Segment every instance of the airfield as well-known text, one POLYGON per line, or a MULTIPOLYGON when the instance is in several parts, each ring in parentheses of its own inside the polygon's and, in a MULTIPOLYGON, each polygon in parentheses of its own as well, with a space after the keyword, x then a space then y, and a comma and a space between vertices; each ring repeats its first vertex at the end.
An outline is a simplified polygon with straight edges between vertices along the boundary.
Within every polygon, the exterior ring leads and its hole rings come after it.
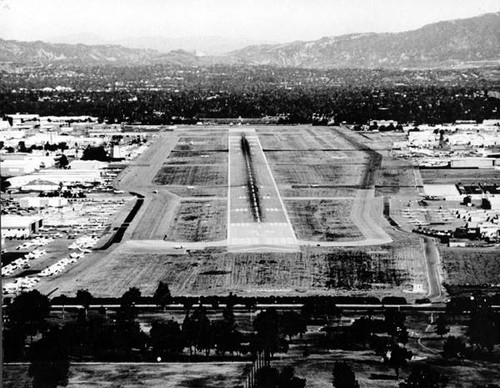
POLYGON ((41 285, 41 291, 72 295, 79 289, 87 289, 95 296, 111 297, 120 296, 130 287, 138 287, 144 295, 152 295, 159 281, 166 281, 174 295, 226 295, 231 292, 244 296, 295 295, 344 295, 403 296, 410 300, 425 297, 442 297, 440 275, 437 270, 439 257, 433 243, 391 224, 387 205, 394 198, 403 201, 418 199, 423 189, 419 172, 408 162, 392 158, 390 154, 391 141, 380 134, 357 133, 341 127, 285 126, 191 126, 161 133, 145 152, 116 178, 115 188, 143 197, 143 204, 126 229, 122 241, 92 255, 92 259, 41 285))

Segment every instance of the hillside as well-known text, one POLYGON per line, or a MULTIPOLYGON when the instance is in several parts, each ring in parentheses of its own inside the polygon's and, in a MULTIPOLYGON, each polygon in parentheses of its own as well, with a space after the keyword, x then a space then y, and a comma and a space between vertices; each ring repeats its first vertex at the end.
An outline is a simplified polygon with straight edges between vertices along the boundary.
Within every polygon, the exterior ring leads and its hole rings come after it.
POLYGON ((39 41, 33 42, 25 42, 0 39, 0 62, 29 63, 66 63, 86 65, 99 64, 109 64, 118 66, 145 65, 156 63, 167 63, 185 65, 191 65, 197 62, 197 57, 191 54, 181 50, 171 52, 166 54, 150 49, 132 49, 117 45, 95 45, 73 44, 56 44, 39 41))
POLYGON ((285 44, 252 46, 230 53, 231 57, 245 63, 274 65, 290 67, 325 68, 347 67, 366 68, 406 68, 468 66, 500 63, 500 12, 467 19, 443 22, 427 25, 417 30, 399 33, 381 33, 353 34, 336 37, 327 37, 311 42, 296 42, 285 44))

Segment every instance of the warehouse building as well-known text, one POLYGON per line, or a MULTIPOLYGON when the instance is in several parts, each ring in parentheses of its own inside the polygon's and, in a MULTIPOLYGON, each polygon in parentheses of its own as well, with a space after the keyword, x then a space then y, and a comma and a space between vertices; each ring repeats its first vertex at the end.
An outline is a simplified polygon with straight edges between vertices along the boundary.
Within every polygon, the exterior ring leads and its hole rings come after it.
POLYGON ((68 204, 68 199, 61 197, 23 197, 18 200, 20 208, 33 208, 54 207, 62 207, 68 204))
POLYGON ((40 217, 28 217, 13 215, 3 215, 1 221, 1 231, 2 237, 7 238, 25 238, 29 237, 32 233, 36 233, 43 224, 43 219, 40 217))
POLYGON ((479 158, 471 157, 469 158, 457 158, 451 159, 450 164, 451 169, 452 168, 494 168, 494 159, 490 158, 479 158))

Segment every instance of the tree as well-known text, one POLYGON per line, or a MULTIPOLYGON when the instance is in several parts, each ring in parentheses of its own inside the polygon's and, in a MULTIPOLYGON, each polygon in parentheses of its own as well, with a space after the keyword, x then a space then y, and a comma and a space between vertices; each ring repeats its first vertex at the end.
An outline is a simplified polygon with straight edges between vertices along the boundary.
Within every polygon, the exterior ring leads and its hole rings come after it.
POLYGON ((30 150, 27 149, 24 141, 19 141, 18 146, 18 152, 26 153, 30 151, 30 150))
POLYGON ((153 296, 153 301, 159 306, 163 309, 164 309, 167 304, 171 303, 172 299, 168 284, 165 282, 160 281, 156 290, 153 296))
POLYGON ((88 290, 77 290, 76 297, 76 301, 81 304, 86 309, 88 309, 90 304, 93 300, 94 298, 88 290))
POLYGON ((399 371, 401 367, 406 365, 408 360, 411 358, 411 352, 407 350, 407 349, 396 344, 393 344, 389 352, 390 353, 388 361, 390 366, 394 369, 396 374, 396 378, 399 379, 399 371))
POLYGON ((109 158, 103 146, 95 147, 93 147, 89 145, 83 152, 82 158, 80 159, 85 160, 109 161, 109 158))
POLYGON ((352 370, 346 362, 335 362, 332 377, 332 384, 334 388, 359 388, 359 385, 352 370))
POLYGON ((173 320, 170 320, 166 322, 153 322, 150 333, 151 343, 155 352, 158 354, 176 354, 182 351, 185 345, 184 337, 179 324, 173 320))
POLYGON ((225 352, 234 352, 240 350, 241 343, 243 338, 242 334, 237 330, 232 306, 227 306, 223 311, 223 319, 218 321, 213 322, 212 327, 214 342, 214 344, 219 354, 225 354, 225 352))
POLYGON ((412 370, 406 381, 400 384, 400 388, 444 388, 446 385, 446 378, 430 368, 427 364, 415 366, 412 370))
POLYGON ((131 287, 122 295, 121 300, 122 305, 131 306, 140 300, 141 296, 141 293, 139 289, 135 287, 131 287))
POLYGON ((279 316, 275 308, 270 308, 258 314, 253 323, 254 329, 256 332, 256 337, 254 340, 254 345, 257 350, 263 350, 272 355, 277 352, 286 352, 288 348, 288 345, 283 335, 280 330, 279 320, 279 316))
POLYGON ((55 388, 59 386, 66 386, 68 383, 69 361, 65 343, 61 339, 62 337, 59 329, 53 329, 45 334, 39 341, 32 346, 31 362, 29 370, 29 375, 33 377, 33 388, 55 388))
POLYGON ((58 301, 62 306, 62 317, 63 321, 65 317, 65 306, 67 303, 69 299, 67 295, 63 294, 61 294, 58 299, 58 301))
POLYGON ((292 337, 299 334, 301 335, 305 333, 307 328, 304 320, 301 315, 294 311, 287 311, 282 314, 280 318, 280 322, 281 332, 291 340, 292 337))
POLYGON ((61 168, 66 168, 69 164, 69 162, 67 156, 64 154, 63 154, 59 157, 58 162, 58 167, 61 168))
POLYGON ((304 388, 306 384, 306 379, 295 376, 294 368, 290 366, 286 366, 281 372, 278 377, 278 381, 277 382, 278 388, 304 388))
POLYGON ((443 345, 443 358, 463 358, 467 349, 465 344, 461 338, 450 336, 452 337, 448 337, 443 345))
POLYGON ((398 328, 402 328, 404 326, 405 316, 404 314, 396 310, 392 309, 387 309, 384 314, 385 318, 385 322, 387 333, 393 336, 398 336, 398 328))
POLYGON ((14 327, 6 328, 2 329, 3 341, 3 351, 4 361, 9 362, 19 361, 24 353, 26 335, 23 329, 19 327, 15 326, 14 327))
POLYGON ((7 190, 11 185, 11 184, 7 179, 6 177, 2 176, 0 176, 0 190, 3 192, 7 190))
POLYGON ((446 319, 445 319, 444 315, 439 315, 439 316, 436 321, 436 334, 437 334, 442 338, 443 336, 449 332, 449 328, 447 325, 446 319))
POLYGON ((20 328, 23 333, 33 336, 41 330, 45 328, 45 320, 48 316, 50 311, 50 302, 47 296, 43 295, 38 290, 34 290, 29 292, 21 294, 14 299, 13 303, 7 307, 8 327, 13 327, 20 328))
POLYGON ((499 337, 499 331, 497 325, 497 320, 495 314, 491 308, 487 306, 481 306, 476 310, 472 311, 471 314, 469 323, 468 332, 471 344, 487 349, 491 352, 498 341, 499 337))

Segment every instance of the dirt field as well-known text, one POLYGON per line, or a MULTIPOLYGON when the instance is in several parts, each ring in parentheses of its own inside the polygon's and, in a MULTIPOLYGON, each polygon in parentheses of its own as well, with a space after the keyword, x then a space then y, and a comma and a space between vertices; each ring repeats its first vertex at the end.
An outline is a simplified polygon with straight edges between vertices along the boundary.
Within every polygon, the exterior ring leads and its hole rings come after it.
POLYGON ((227 185, 227 167, 224 165, 198 165, 180 166, 168 165, 162 167, 154 179, 155 184, 163 185, 190 186, 188 185, 199 186, 214 186, 227 185))
POLYGON ((166 164, 184 165, 187 164, 225 164, 227 160, 227 152, 223 151, 217 152, 206 151, 206 152, 175 151, 170 154, 165 163, 166 164))
POLYGON ((293 185, 289 186, 281 186, 280 191, 282 198, 291 198, 298 197, 314 199, 325 198, 331 198, 338 197, 336 198, 355 197, 356 195, 357 189, 351 188, 340 188, 319 186, 317 187, 311 187, 311 185, 293 185))
POLYGON ((356 150, 343 152, 340 156, 338 151, 309 151, 305 152, 295 151, 267 151, 265 154, 270 164, 302 164, 306 165, 315 164, 341 165, 350 164, 362 164, 367 162, 368 158, 365 154, 356 150))
POLYGON ((277 184, 282 185, 313 184, 335 186, 357 186, 361 184, 361 180, 365 166, 363 165, 347 165, 343 166, 317 165, 275 164, 271 166, 277 184))
MULTIPOLYGON (((233 362, 231 363, 204 363, 136 364, 132 363, 112 364, 85 364, 71 365, 69 379, 68 388, 85 387, 110 387, 133 388, 141 387, 158 388, 229 387, 234 387, 244 383, 245 362, 233 362)), ((26 388, 31 387, 31 380, 28 375, 28 365, 3 365, 3 388, 26 388)))
POLYGON ((227 138, 226 134, 204 134, 196 136, 184 136, 180 137, 174 151, 222 151, 228 149, 227 138))
POLYGON ((407 294, 415 282, 426 288, 422 247, 417 242, 395 246, 383 246, 378 249, 345 249, 307 248, 300 252, 227 253, 193 252, 189 254, 170 254, 139 252, 130 245, 120 246, 93 266, 84 270, 72 281, 53 281, 52 288, 59 287, 57 293, 73 294, 80 288, 88 289, 96 296, 120 296, 131 287, 138 287, 144 295, 152 295, 159 281, 166 281, 174 295, 226 295, 231 292, 241 295, 312 295, 316 294, 343 295, 370 295, 377 296, 398 295, 416 299, 422 294, 407 294))
POLYGON ((351 200, 286 200, 285 205, 297 237, 302 240, 323 241, 350 241, 363 238, 363 236, 353 223, 350 217, 352 202, 351 200))
POLYGON ((495 285, 500 288, 500 249, 488 248, 448 248, 444 247, 440 249, 444 269, 445 283, 452 285, 471 285, 486 286, 495 285))
POLYGON ((225 200, 219 201, 189 201, 181 202, 176 215, 167 234, 166 240, 171 241, 213 241, 226 239, 227 229, 226 221, 227 219, 227 204, 225 200))

